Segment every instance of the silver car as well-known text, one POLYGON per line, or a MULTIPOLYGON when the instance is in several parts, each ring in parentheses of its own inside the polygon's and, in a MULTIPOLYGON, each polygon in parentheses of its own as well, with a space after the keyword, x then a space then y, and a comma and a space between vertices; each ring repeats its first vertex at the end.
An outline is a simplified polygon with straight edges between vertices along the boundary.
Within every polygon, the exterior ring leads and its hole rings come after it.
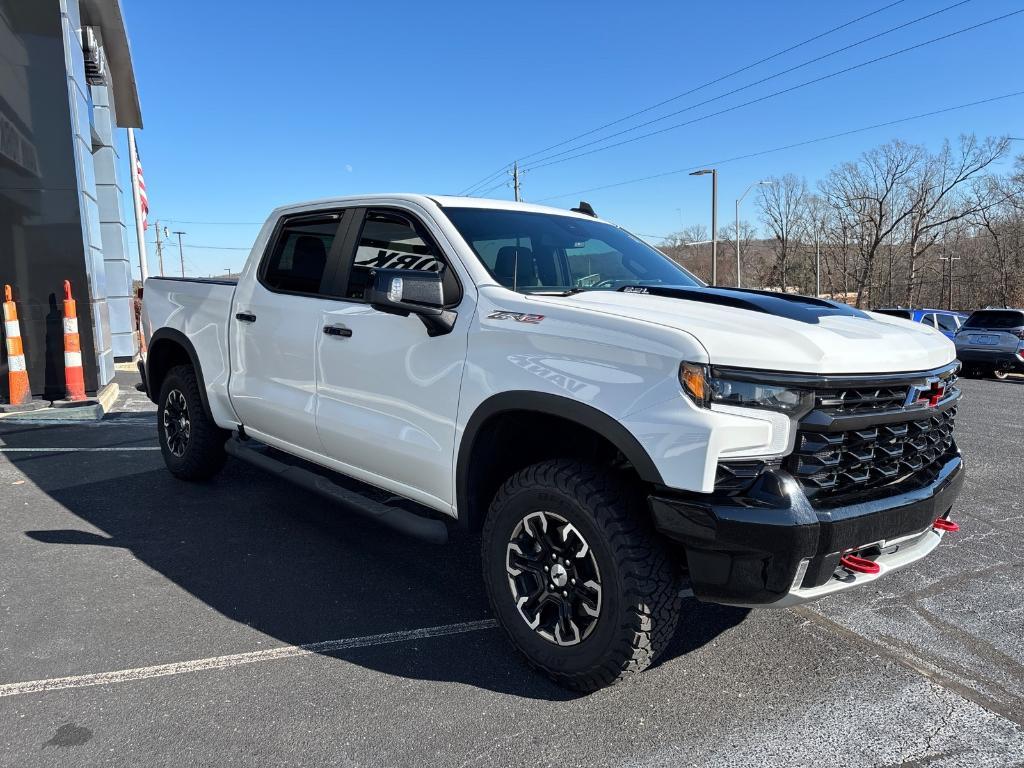
POLYGON ((1024 373, 1024 309, 984 309, 972 313, 954 338, 958 357, 963 362, 965 372, 974 375, 992 374, 999 379, 1005 379, 1009 373, 1024 373))

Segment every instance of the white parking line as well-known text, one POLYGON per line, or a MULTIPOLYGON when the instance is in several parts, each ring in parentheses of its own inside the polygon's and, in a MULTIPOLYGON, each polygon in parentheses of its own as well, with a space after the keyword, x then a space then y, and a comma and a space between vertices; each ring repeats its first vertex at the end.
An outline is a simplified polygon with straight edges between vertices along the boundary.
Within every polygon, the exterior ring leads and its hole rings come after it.
POLYGON ((61 447, 57 448, 49 447, 0 447, 0 453, 56 452, 60 453, 75 452, 110 452, 133 451, 156 451, 160 450, 160 446, 128 446, 124 447, 61 447))
POLYGON ((227 668, 247 664, 374 646, 453 635, 495 628, 498 623, 492 619, 488 619, 398 632, 288 646, 237 654, 101 673, 47 679, 0 685, 0 697, 136 681, 151 678, 227 668))

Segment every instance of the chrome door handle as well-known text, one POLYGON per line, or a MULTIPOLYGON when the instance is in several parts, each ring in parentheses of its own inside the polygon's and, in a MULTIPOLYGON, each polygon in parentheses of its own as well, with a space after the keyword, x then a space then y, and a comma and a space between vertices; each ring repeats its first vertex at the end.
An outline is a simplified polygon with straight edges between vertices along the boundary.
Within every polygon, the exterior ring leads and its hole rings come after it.
POLYGON ((347 338, 352 337, 353 331, 345 326, 343 325, 328 325, 323 327, 323 332, 327 335, 347 338))

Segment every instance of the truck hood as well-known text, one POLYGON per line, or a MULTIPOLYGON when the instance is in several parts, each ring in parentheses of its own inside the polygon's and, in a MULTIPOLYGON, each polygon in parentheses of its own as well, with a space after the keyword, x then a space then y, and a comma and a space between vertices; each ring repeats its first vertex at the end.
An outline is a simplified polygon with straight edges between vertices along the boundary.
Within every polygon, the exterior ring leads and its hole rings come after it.
POLYGON ((768 370, 830 374, 903 372, 927 370, 947 364, 956 358, 954 343, 932 328, 898 318, 864 312, 835 302, 788 294, 712 288, 628 288, 624 291, 591 291, 565 297, 535 296, 539 301, 620 316, 677 329, 695 337, 707 351, 711 364, 768 370))

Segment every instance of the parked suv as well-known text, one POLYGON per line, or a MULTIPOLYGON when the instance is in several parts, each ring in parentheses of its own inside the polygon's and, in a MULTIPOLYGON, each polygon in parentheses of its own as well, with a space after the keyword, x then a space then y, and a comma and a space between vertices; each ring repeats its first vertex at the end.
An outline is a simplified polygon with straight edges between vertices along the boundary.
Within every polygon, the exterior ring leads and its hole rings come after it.
POLYGON ((957 356, 963 363, 967 372, 977 375, 991 374, 1000 379, 1005 379, 1010 372, 1024 373, 1024 309, 1008 309, 984 309, 972 313, 955 337, 957 356))
POLYGON ((924 308, 918 309, 898 308, 882 308, 873 310, 878 313, 922 323, 935 328, 948 338, 953 339, 963 323, 967 318, 969 314, 945 310, 924 308))
POLYGON ((328 200, 276 209, 266 221, 238 281, 149 278, 142 316, 149 352, 142 370, 148 393, 158 406, 156 427, 166 466, 178 478, 195 481, 212 478, 230 454, 422 540, 444 542, 450 520, 482 535, 482 585, 500 625, 529 662, 566 686, 588 691, 645 668, 669 644, 680 618, 684 588, 703 601, 778 608, 862 585, 927 556, 956 525, 948 517, 965 475, 953 434, 959 396, 954 345, 934 329, 817 298, 707 286, 663 254, 581 205, 572 211, 482 199, 415 195, 378 195, 328 200))

